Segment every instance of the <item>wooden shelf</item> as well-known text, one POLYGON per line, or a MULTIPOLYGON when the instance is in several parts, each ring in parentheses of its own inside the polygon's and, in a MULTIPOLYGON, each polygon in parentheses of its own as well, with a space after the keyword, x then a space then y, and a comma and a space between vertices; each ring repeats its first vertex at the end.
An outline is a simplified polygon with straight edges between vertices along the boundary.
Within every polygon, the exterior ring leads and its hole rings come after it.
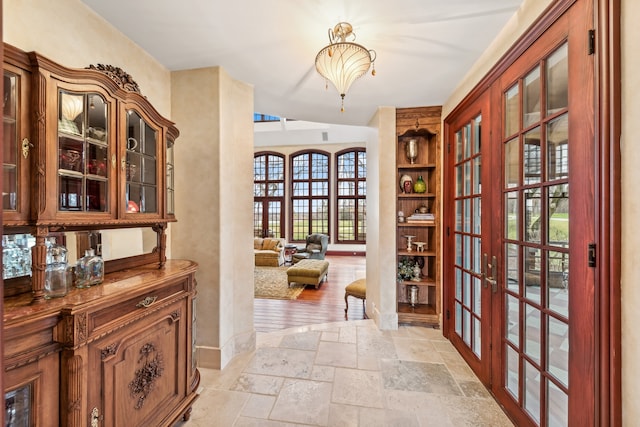
POLYGON ((437 164, 433 163, 421 164, 411 164, 407 163, 405 164, 398 164, 398 169, 435 169, 437 164))
POLYGON ((416 250, 410 252, 405 250, 404 251, 400 250, 397 252, 399 256, 417 256, 430 257, 437 256, 436 252, 434 251, 425 251, 421 252, 415 251, 416 250))
POLYGON ((426 182, 427 193, 404 193, 398 183, 396 190, 397 212, 403 212, 406 218, 424 206, 436 215, 433 221, 415 222, 396 222, 396 256, 398 263, 405 257, 425 261, 421 271, 422 279, 418 281, 407 280, 396 284, 398 322, 403 323, 439 325, 441 314, 441 265, 439 239, 440 196, 441 180, 439 174, 441 150, 440 143, 441 107, 417 107, 396 109, 396 132, 397 136, 396 157, 396 170, 399 184, 404 175, 408 175, 414 182, 420 177, 426 182), (408 251, 406 235, 412 235, 415 242, 424 242, 425 251, 419 252, 415 250, 408 251), (420 287, 417 294, 419 303, 413 307, 408 303, 410 286, 420 287), (415 141, 415 164, 410 163, 407 151, 411 141, 411 151, 415 141))
POLYGON ((426 304, 417 304, 414 308, 408 303, 398 303, 398 323, 409 324, 422 325, 439 326, 439 314, 434 306, 426 304))
POLYGON ((399 193, 398 196, 400 198, 416 199, 427 198, 435 198, 437 194, 431 193, 408 193, 410 194, 403 193, 399 193))
POLYGON ((408 303, 398 302, 398 313, 406 314, 429 315, 436 315, 436 309, 433 305, 427 304, 416 304, 414 308, 408 303))
POLYGON ((436 286, 436 281, 433 279, 429 277, 425 277, 420 280, 421 281, 405 280, 403 282, 403 286, 417 285, 420 286, 436 286))

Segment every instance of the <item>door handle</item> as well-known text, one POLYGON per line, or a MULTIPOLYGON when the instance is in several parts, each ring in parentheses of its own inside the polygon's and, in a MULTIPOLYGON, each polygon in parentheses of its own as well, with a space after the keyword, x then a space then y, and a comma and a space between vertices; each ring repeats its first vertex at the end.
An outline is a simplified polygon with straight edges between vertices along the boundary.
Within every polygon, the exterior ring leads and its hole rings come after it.
POLYGON ((488 263, 488 257, 486 253, 483 256, 483 263, 482 272, 483 284, 484 288, 487 288, 489 283, 491 285, 492 293, 497 293, 497 259, 493 255, 491 264, 488 263), (489 269, 491 276, 487 276, 489 269))

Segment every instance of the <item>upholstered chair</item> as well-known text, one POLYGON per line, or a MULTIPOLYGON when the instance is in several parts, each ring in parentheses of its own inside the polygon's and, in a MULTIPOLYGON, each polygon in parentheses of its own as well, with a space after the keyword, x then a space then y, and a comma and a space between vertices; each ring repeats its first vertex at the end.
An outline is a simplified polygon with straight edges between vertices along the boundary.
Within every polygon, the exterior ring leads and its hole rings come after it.
POLYGON ((306 237, 305 246, 299 247, 298 246, 297 251, 293 256, 293 263, 297 262, 303 259, 314 259, 323 260, 327 251, 329 239, 329 236, 325 234, 311 234, 306 237))

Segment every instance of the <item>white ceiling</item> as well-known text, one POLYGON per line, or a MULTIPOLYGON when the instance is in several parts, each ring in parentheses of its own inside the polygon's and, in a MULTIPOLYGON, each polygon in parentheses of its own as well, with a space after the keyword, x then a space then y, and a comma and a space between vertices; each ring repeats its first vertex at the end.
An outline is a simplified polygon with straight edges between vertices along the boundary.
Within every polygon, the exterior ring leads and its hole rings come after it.
POLYGON ((308 121, 339 124, 366 125, 378 106, 410 107, 443 104, 472 65, 519 7, 524 0, 236 0, 229 1, 210 0, 81 0, 172 71, 221 65, 233 78, 254 85, 255 112, 308 121), (315 71, 314 60, 318 51, 328 43, 328 30, 343 20, 353 25, 357 43, 376 51, 376 76, 366 75, 355 82, 345 97, 345 113, 340 113, 340 97, 332 85, 325 91, 325 80, 315 71))

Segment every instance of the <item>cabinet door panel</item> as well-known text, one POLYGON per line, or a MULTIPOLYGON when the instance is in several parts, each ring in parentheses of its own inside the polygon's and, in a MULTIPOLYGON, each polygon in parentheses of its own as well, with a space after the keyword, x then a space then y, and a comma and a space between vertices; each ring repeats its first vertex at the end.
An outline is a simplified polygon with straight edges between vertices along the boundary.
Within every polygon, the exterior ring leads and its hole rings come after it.
POLYGON ((4 93, 3 104, 3 194, 2 198, 3 214, 5 225, 9 225, 13 221, 22 222, 29 219, 29 163, 32 153, 29 132, 29 74, 23 70, 5 63, 4 67, 3 86, 4 93))
POLYGON ((56 352, 33 362, 8 371, 4 373, 5 397, 5 422, 7 426, 14 425, 22 425, 48 427, 60 426, 59 415, 58 385, 59 381, 59 353, 56 352))
POLYGON ((161 408, 174 407, 186 396, 186 375, 187 369, 185 360, 187 313, 185 300, 166 307, 157 313, 141 320, 135 325, 124 332, 106 337, 90 345, 90 372, 100 375, 102 381, 89 381, 89 413, 95 406, 104 417, 104 426, 132 426, 161 425, 167 421, 159 418, 158 414, 167 413, 161 408))
POLYGON ((160 203, 161 198, 164 168, 160 167, 164 155, 163 145, 159 143, 163 135, 162 129, 154 127, 149 119, 135 109, 127 109, 125 114, 127 122, 126 129, 126 146, 122 147, 124 151, 122 164, 125 171, 124 205, 126 216, 137 217, 142 215, 146 217, 158 217, 162 214, 160 203))

